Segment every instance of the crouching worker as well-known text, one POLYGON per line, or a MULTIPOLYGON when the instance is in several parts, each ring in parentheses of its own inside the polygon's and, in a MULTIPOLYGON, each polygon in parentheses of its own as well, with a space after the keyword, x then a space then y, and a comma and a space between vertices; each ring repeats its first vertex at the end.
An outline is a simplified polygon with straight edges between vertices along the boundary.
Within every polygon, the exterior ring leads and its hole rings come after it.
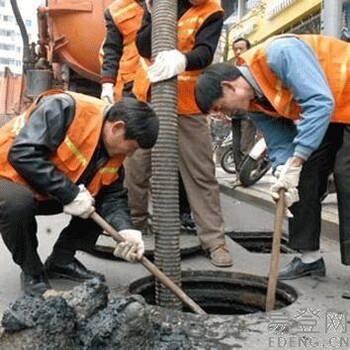
POLYGON ((157 118, 149 105, 132 98, 122 98, 117 104, 109 105, 98 99, 76 93, 59 91, 49 91, 40 96, 25 113, 12 119, 0 129, 0 230, 2 237, 14 260, 21 268, 21 285, 25 293, 30 295, 41 294, 51 287, 47 277, 61 277, 78 281, 82 281, 95 277, 105 278, 101 274, 89 270, 74 257, 77 250, 89 251, 93 248, 102 229, 88 216, 96 209, 120 234, 127 241, 116 249, 115 254, 119 257, 132 261, 141 257, 144 251, 141 232, 132 229, 127 200, 127 191, 123 187, 123 161, 126 156, 131 156, 137 148, 151 148, 156 142, 159 127, 157 118), (48 215, 57 214, 63 212, 72 215, 70 222, 60 234, 51 254, 43 265, 37 251, 38 242, 36 234, 37 230, 36 215, 48 215))

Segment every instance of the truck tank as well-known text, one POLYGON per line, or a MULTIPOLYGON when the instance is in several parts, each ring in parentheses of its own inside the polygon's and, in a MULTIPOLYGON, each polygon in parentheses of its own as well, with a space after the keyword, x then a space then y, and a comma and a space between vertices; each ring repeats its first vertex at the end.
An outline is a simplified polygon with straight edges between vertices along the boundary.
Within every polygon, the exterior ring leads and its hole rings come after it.
POLYGON ((48 0, 45 7, 39 8, 39 38, 40 46, 45 48, 45 55, 53 70, 55 79, 64 83, 64 88, 90 94, 91 95, 99 96, 100 91, 99 78, 100 65, 98 56, 100 48, 106 33, 103 12, 113 0, 48 0))

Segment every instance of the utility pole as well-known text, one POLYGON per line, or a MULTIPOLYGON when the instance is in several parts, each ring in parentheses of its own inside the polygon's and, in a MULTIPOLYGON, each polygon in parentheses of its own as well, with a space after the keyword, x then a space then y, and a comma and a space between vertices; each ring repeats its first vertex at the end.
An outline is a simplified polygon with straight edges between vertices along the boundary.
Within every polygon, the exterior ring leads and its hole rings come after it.
POLYGON ((341 25, 342 9, 344 0, 322 0, 321 19, 321 34, 323 35, 332 36, 337 38, 341 38, 341 25))

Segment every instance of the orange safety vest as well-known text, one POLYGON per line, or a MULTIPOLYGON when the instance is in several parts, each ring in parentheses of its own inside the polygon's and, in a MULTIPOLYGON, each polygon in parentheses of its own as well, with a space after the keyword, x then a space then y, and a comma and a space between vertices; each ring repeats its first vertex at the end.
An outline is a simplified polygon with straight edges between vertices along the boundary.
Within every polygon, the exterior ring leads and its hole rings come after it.
MULTIPOLYGON (((43 92, 36 100, 24 113, 12 119, 0 129, 0 178, 6 179, 10 181, 30 187, 25 180, 12 166, 8 161, 8 155, 14 139, 31 116, 32 112, 42 97, 59 93, 65 93, 71 96, 75 101, 75 115, 67 131, 64 139, 50 159, 57 169, 66 175, 74 183, 76 183, 87 167, 99 142, 103 123, 103 115, 107 104, 98 99, 81 94, 66 91, 56 90, 43 92)), ((87 187, 90 192, 93 196, 97 195, 102 186, 109 185, 119 178, 118 171, 123 162, 125 156, 112 157, 103 167, 99 168, 92 180, 87 187)), ((35 194, 37 199, 43 200, 48 198, 40 195, 32 189, 35 194)))
MULTIPOLYGON (((215 0, 210 0, 200 5, 191 7, 179 20, 177 25, 178 31, 178 40, 177 49, 184 54, 192 50, 194 46, 197 33, 206 19, 216 12, 223 12, 223 9, 217 4, 215 0)), ((184 115, 199 114, 200 111, 195 101, 195 87, 197 79, 202 70, 195 70, 193 71, 186 71, 178 75, 178 115, 184 115)), ((150 86, 150 82, 143 66, 140 66, 134 80, 133 92, 137 98, 145 102, 148 100, 148 94, 150 86)), ((145 64, 150 65, 150 61, 145 59, 145 64)))
MULTIPOLYGON (((134 80, 134 76, 140 65, 140 57, 136 45, 136 35, 138 30, 141 26, 144 10, 142 6, 134 0, 116 0, 108 8, 113 19, 115 26, 117 27, 123 38, 123 53, 119 63, 119 67, 114 90, 115 94, 115 99, 118 100, 122 96, 122 92, 125 84, 134 80)), ((100 63, 102 66, 104 54, 102 45, 100 52, 100 63)))
POLYGON ((298 38, 310 45, 324 73, 336 104, 331 118, 331 122, 349 123, 350 119, 350 45, 343 41, 330 37, 318 35, 283 35, 274 37, 242 54, 238 59, 239 64, 247 64, 249 69, 263 93, 265 97, 269 100, 275 111, 268 110, 254 101, 251 102, 250 111, 258 111, 273 116, 282 116, 294 120, 299 119, 301 109, 297 102, 293 97, 292 92, 282 85, 282 83, 271 70, 267 63, 266 52, 269 43, 277 38, 292 36, 298 38))

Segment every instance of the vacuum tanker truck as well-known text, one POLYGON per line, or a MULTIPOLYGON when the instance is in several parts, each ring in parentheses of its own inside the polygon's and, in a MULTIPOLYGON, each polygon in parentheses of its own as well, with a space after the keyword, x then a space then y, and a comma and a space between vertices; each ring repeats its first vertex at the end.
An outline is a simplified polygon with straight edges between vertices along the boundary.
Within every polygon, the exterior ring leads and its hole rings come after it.
MULTIPOLYGON (((52 82, 48 81, 44 81, 42 85, 56 87, 58 86, 67 89, 84 93, 95 96, 99 96, 100 92, 99 75, 100 69, 99 52, 106 33, 103 13, 105 9, 113 0, 47 0, 45 5, 38 8, 38 16, 39 38, 36 60, 33 72, 34 77, 32 80, 37 81, 38 75, 42 76, 46 79, 53 79, 52 82), (41 75, 40 70, 48 72, 41 75)), ((29 95, 37 95, 36 87, 29 95)))

